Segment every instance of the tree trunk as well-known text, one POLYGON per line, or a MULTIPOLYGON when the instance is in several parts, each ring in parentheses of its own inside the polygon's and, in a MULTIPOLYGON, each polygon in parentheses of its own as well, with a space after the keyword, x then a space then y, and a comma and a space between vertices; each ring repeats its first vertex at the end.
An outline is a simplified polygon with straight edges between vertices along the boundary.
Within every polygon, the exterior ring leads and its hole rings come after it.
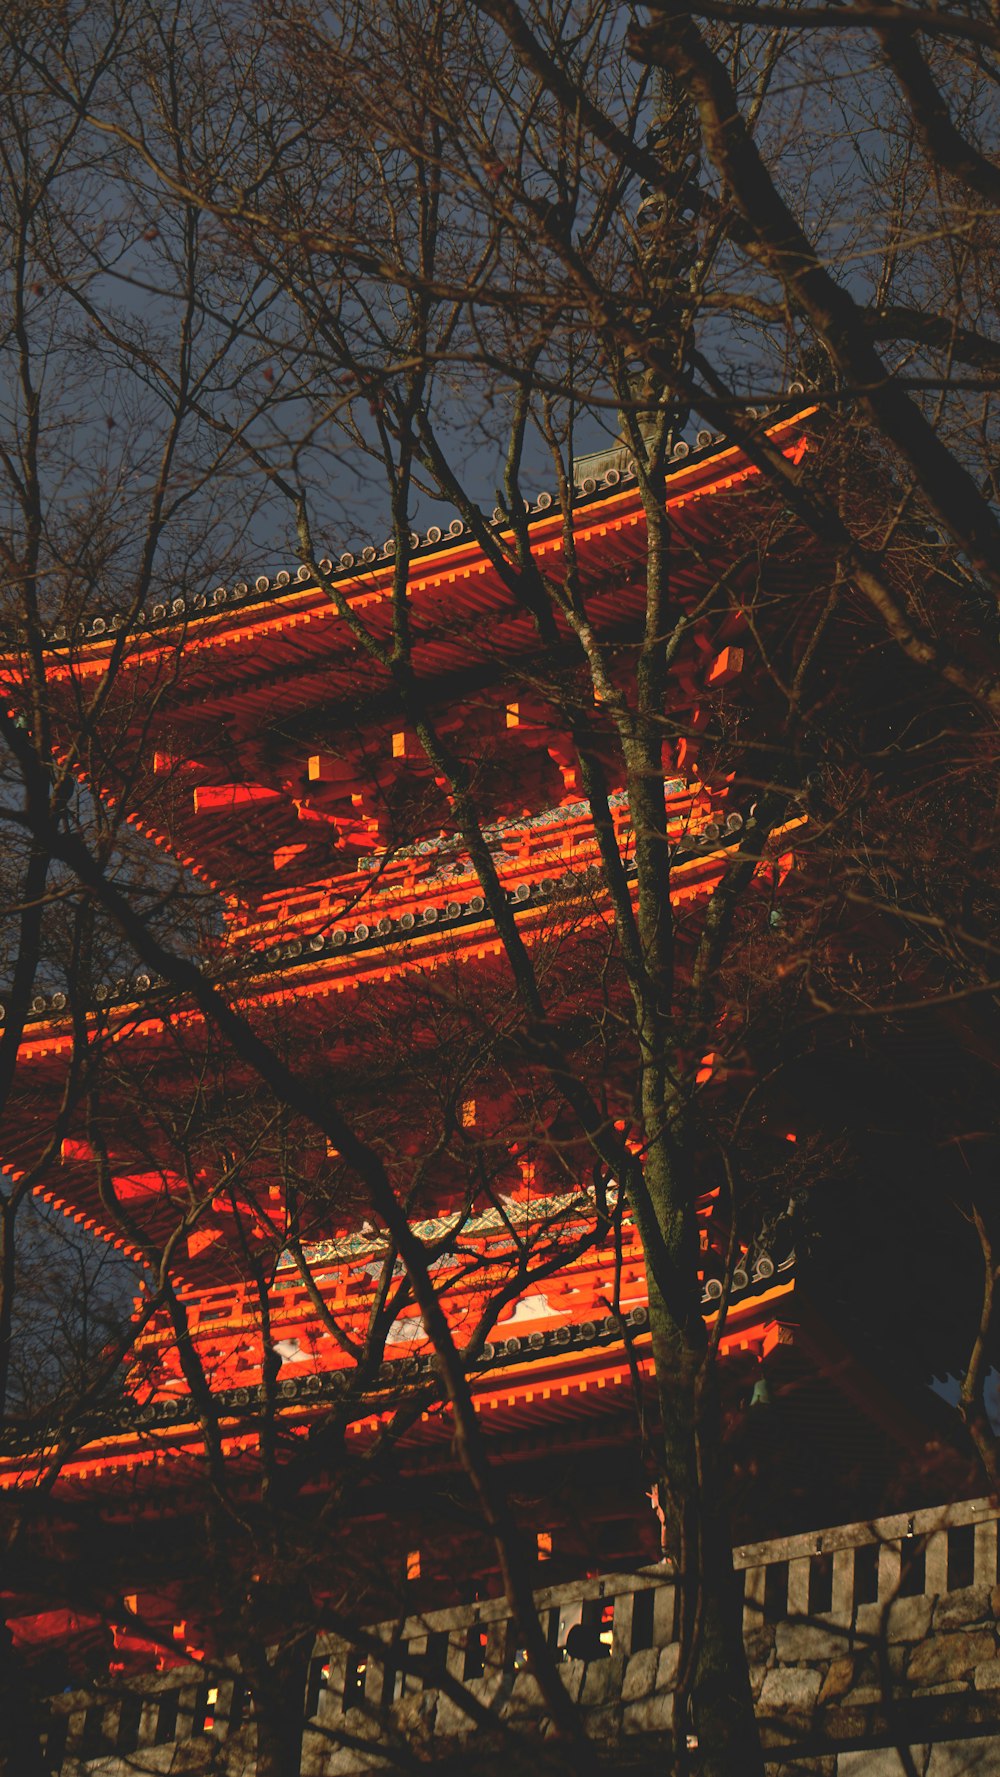
POLYGON ((305 1722, 305 1691, 312 1644, 311 1637, 299 1636, 290 1643, 258 1654, 245 1654, 242 1661, 243 1672, 252 1695, 256 1735, 256 1777, 300 1777, 302 1761, 302 1741, 305 1722))
POLYGON ((677 1770, 695 1769, 703 1777, 762 1777, 763 1765, 742 1631, 742 1601, 733 1567, 731 1534, 722 1459, 720 1414, 712 1366, 705 1347, 683 1337, 650 1276, 650 1317, 662 1426, 664 1473, 660 1486, 668 1544, 677 1572, 680 1663, 676 1696, 675 1741, 677 1770), (697 1750, 691 1758, 685 1742, 690 1731, 697 1736, 697 1750))
POLYGON ((49 1768, 41 1753, 41 1714, 33 1685, 13 1642, 12 1634, 6 1624, 0 1623, 0 1723, 4 1724, 0 1743, 0 1777, 45 1777, 49 1768))

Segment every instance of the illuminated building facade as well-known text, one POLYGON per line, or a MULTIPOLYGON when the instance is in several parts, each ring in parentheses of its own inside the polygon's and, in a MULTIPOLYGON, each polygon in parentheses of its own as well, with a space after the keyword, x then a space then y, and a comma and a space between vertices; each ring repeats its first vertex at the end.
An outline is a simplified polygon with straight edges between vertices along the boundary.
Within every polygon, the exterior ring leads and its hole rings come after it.
MULTIPOLYGON (((223 917, 204 942, 209 970, 266 1037, 327 1086, 383 1152, 425 1244, 456 1341, 462 1347, 499 1291, 504 1303, 469 1366, 476 1407, 541 1557, 566 1574, 657 1557, 635 1426, 634 1379, 650 1382, 642 1252, 613 1182, 593 1179, 592 1155, 503 1049, 503 948, 457 829, 448 791, 324 588, 303 570, 143 611, 124 643, 117 619, 97 616, 50 640, 48 679, 65 714, 115 666, 100 761, 80 774, 110 804, 127 793, 131 824, 188 871, 223 917), (595 1240, 595 1213, 604 1202, 608 1232, 595 1240)), ((432 1356, 400 1264, 385 1278, 388 1242, 336 1153, 302 1125, 255 1119, 253 1087, 194 1006, 145 973, 96 986, 85 1016, 103 1051, 100 1093, 68 1117, 59 1160, 37 1187, 48 1204, 143 1263, 169 1243, 180 1302, 221 1423, 223 1455, 254 1470, 261 1404, 273 1386, 283 1435, 304 1438, 335 1401, 348 1401, 347 1448, 369 1448, 406 1390, 432 1379, 432 1356), (358 1387, 373 1312, 391 1309, 372 1374, 358 1387), (186 1113, 211 1097, 212 1115, 186 1113)), ((541 651, 532 616, 459 520, 418 540, 408 575, 414 671, 441 730, 473 762, 485 836, 525 943, 546 952, 548 989, 560 1014, 590 992, 609 919, 597 845, 566 710, 575 682, 541 651)), ((182 1507, 203 1454, 203 1434, 171 1314, 140 1293, 124 1403, 97 1415, 61 1464, 56 1496, 139 1519, 182 1507)), ((684 737, 663 750, 676 908, 696 916, 746 818, 699 770, 698 735, 712 698, 738 694, 744 645, 738 613, 693 626, 673 674, 684 737)), ((436 1555, 421 1550, 421 1500, 456 1468, 447 1413, 429 1399, 398 1447, 412 1514, 374 1486, 364 1520, 383 1557, 442 1597, 496 1585, 480 1547, 452 1524, 436 1555)), ((585 477, 572 513, 573 543, 593 628, 627 648, 644 611, 645 518, 634 478, 612 460, 597 484, 585 477)), ((737 1263, 720 1354, 747 1395, 764 1362, 808 1369, 825 1336, 797 1301, 789 1251, 751 1250, 737 1263)), ((674 591, 692 611, 729 549, 727 506, 756 475, 738 451, 714 441, 675 463, 669 482, 674 591)), ((76 1035, 63 994, 40 995, 21 1050, 19 1096, 6 1129, 2 1161, 14 1173, 34 1165, 58 1118, 76 1035)), ((135 1559, 134 1580, 107 1603, 119 1659, 140 1662, 156 1650, 128 1627, 129 1599, 183 1652, 204 1648, 213 1631, 135 1559)), ((380 645, 391 641, 393 560, 389 546, 323 566, 380 645)), ((556 571, 566 545, 563 513, 543 495, 529 519, 533 556, 556 571)), ((86 1613, 33 1611, 25 1599, 23 1643, 86 1632, 86 1613)), ((631 817, 610 738, 603 755, 618 846, 629 868, 631 817)), ((628 1068, 596 1055, 609 1118, 628 1130, 628 1068)), ((704 1202, 704 1310, 714 1315, 726 1263, 704 1202)), ((30 1486, 47 1457, 31 1447, 3 1454, 0 1487, 30 1486)), ((801 417, 777 423, 771 435, 796 458, 807 446, 801 417)), ((792 866, 792 830, 770 876, 792 866)), ((9 697, 17 698, 17 661, 9 658, 9 697)))

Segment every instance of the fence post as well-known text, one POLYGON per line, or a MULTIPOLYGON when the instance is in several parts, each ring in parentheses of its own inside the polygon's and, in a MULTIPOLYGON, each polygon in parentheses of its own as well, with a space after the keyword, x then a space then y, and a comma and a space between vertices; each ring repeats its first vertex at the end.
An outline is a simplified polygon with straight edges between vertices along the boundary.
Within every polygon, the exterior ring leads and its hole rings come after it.
POLYGON ((995 1518, 976 1523, 974 1534, 974 1583, 994 1587, 997 1582, 997 1522, 995 1518))
POLYGON ((790 1559, 788 1568, 787 1611, 789 1615, 807 1615, 809 1610, 809 1601, 811 1558, 807 1556, 790 1559))
POLYGON ((764 1620, 764 1612, 767 1568, 763 1566, 745 1569, 744 1607, 743 1614, 743 1632, 746 1636, 762 1627, 764 1620))
POLYGON ((883 1542, 879 1547, 878 1562, 878 1602, 883 1603, 898 1595, 901 1575, 901 1549, 899 1541, 883 1542))
POLYGON ((925 1593, 931 1595, 947 1592, 948 1560, 948 1530, 939 1530, 930 1534, 925 1544, 925 1593))

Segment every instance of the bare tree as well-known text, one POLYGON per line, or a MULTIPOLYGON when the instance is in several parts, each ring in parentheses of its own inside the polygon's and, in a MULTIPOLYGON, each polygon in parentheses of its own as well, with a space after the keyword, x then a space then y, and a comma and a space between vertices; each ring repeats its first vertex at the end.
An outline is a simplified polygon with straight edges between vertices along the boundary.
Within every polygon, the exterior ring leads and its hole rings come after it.
MULTIPOLYGON (((600 1178, 621 1181, 645 1252, 660 1408, 658 1468, 684 1604, 674 1764, 688 1765, 689 1700, 705 1773, 753 1769, 755 1732, 732 1569, 715 1352, 701 1317, 696 1203, 721 1177, 725 1226, 774 1213, 773 1191, 750 1134, 774 1080, 818 1030, 887 1030, 959 997, 986 1004, 997 989, 986 895, 931 838, 958 783, 969 828, 992 814, 996 575, 992 162, 976 140, 992 124, 992 44, 980 31, 838 12, 836 66, 825 55, 834 20, 748 5, 655 17, 626 41, 617 8, 483 3, 474 23, 450 5, 262 13, 237 40, 223 13, 92 12, 87 22, 25 28, 11 47, 68 132, 102 146, 134 232, 182 244, 183 290, 100 231, 80 249, 87 275, 60 285, 116 363, 160 391, 204 441, 195 481, 283 509, 296 552, 353 637, 357 658, 415 741, 472 865, 506 960, 509 999, 493 1033, 511 1069, 540 1076, 600 1178), (445 701, 421 671, 411 595, 414 509, 432 499, 457 515, 534 634, 530 689, 589 805, 613 939, 589 983, 589 1039, 565 1021, 563 980, 517 926, 488 837, 495 791, 477 753, 467 697, 445 701), (603 440, 614 463, 635 465, 646 539, 624 634, 601 613, 602 573, 578 550, 571 513, 583 441, 603 440), (391 528, 391 626, 377 627, 325 556, 331 464, 345 460, 391 528), (696 756, 707 789, 727 785, 737 833, 705 909, 671 905, 671 871, 685 852, 663 785, 696 756), (724 503, 714 536, 685 523, 669 498, 692 414, 742 452, 755 476, 724 503), (153 314, 182 316, 182 355, 171 370, 140 323, 104 304, 100 283, 118 273, 152 292, 153 314), (526 490, 545 472, 564 520, 558 560, 535 549, 526 490), (699 650, 739 638, 746 660, 738 694, 705 686, 699 650), (608 1115, 606 1017, 613 1016, 627 1118, 608 1115), (770 411, 793 379, 803 418, 792 457, 770 411), (969 126, 963 135, 941 110, 943 80, 956 80, 969 126), (769 890, 785 873, 792 829, 798 858, 787 912, 769 890), (633 837, 624 857, 610 802, 626 789, 633 837), (845 126, 831 94, 847 85, 862 126, 845 126), (956 198, 957 180, 978 195, 973 227, 956 198), (594 1004, 612 957, 610 1003, 594 1004)), ((222 983, 161 931, 108 848, 143 788, 124 636, 96 701, 66 714, 65 692, 51 686, 26 580, 31 734, 7 721, 4 738, 33 793, 22 820, 40 859, 70 873, 136 956, 183 994, 282 1110, 319 1131, 383 1222, 430 1336, 463 1456, 553 1718, 570 1740, 577 1730, 538 1630, 507 1504, 486 1460, 464 1369, 430 1266, 439 1255, 414 1234, 404 1168, 222 983), (52 801, 50 759, 67 754, 116 804, 109 838, 95 840, 68 799, 52 801)), ((994 1324, 990 1296, 966 1391, 976 1436, 994 1324)), ((219 1444, 209 1386, 190 1358, 208 1449, 219 1444)), ((191 584, 205 555, 202 543, 155 572, 191 584)), ((127 603, 133 616, 149 600, 153 557, 147 545, 127 603)), ((178 478, 172 459, 156 484, 154 541, 178 478)), ((280 1583, 258 1623, 296 1615, 280 1583)), ((359 1366, 380 1361, 378 1317, 359 1366)), ((454 1101, 437 1121, 430 1148, 454 1122, 454 1101)), ((184 681, 183 627, 171 669, 184 681)))

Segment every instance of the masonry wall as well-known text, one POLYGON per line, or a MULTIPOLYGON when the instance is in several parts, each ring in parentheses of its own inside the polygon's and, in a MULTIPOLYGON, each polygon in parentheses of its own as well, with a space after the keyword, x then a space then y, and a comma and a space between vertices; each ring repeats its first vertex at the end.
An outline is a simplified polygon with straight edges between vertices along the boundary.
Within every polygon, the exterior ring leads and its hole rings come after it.
MULTIPOLYGON (((782 1777, 983 1777, 1000 1772, 1000 1663, 997 1505, 977 1501, 741 1548, 733 1556, 744 1577, 744 1627, 758 1713, 771 1770, 782 1777)), ((378 1625, 366 1650, 323 1636, 316 1643, 308 1695, 303 1777, 343 1777, 398 1767, 393 1753, 415 1743, 427 1754, 494 1742, 500 1748, 549 1732, 537 1686, 524 1664, 503 1600, 378 1625), (461 1705, 470 1698, 477 1720, 461 1705)), ((135 1683, 121 1696, 68 1695, 54 1701, 50 1754, 62 1777, 120 1777, 142 1771, 253 1777, 253 1729, 237 1678, 192 1667, 135 1683)), ((562 1676, 593 1738, 625 1756, 655 1746, 672 1724, 678 1649, 674 1636, 674 1589, 664 1568, 541 1590, 535 1597, 554 1649, 563 1650, 573 1625, 584 1622, 597 1659, 563 1659, 562 1676)))

